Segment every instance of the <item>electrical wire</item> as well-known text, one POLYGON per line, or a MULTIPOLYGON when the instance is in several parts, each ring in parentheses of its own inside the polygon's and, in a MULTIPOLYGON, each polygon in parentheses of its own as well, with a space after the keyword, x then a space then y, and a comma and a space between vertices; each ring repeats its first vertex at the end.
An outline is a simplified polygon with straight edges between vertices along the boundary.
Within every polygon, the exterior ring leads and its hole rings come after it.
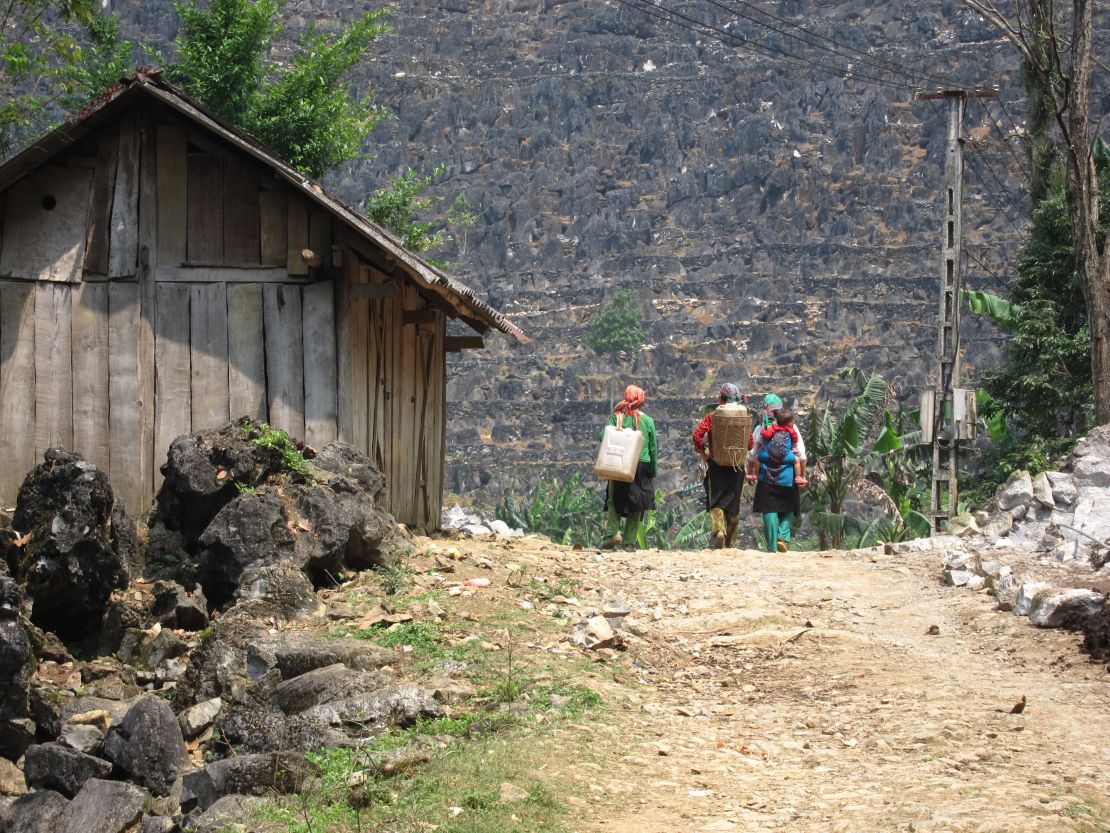
POLYGON ((940 75, 934 76, 922 71, 916 71, 895 61, 884 59, 845 43, 841 43, 834 38, 806 30, 796 23, 777 16, 760 8, 747 0, 726 0, 722 3, 715 0, 706 0, 712 4, 759 25, 812 47, 826 51, 836 56, 853 60, 861 60, 876 70, 888 72, 919 81, 924 81, 941 88, 945 87, 962 88, 964 83, 940 75), (786 31, 776 26, 757 19, 728 5, 730 2, 749 9, 777 23, 797 30, 797 32, 786 31), (853 58, 843 52, 852 52, 859 57, 853 58), (832 46, 826 46, 813 40, 824 42, 832 46))
POLYGON ((648 0, 616 0, 620 3, 648 15, 733 47, 744 46, 766 57, 771 57, 793 66, 823 73, 838 78, 849 76, 865 80, 894 89, 916 91, 918 87, 889 79, 880 78, 843 67, 802 58, 780 49, 725 30, 670 8, 659 5, 648 0))
POLYGON ((1027 179, 1032 179, 1031 172, 1026 165, 1023 156, 1015 150, 1007 139, 1006 135, 1001 123, 994 115, 989 105, 989 100, 985 99, 982 102, 983 112, 997 130, 1002 144, 1004 145, 1027 179))
POLYGON ((997 201, 995 194, 991 191, 989 186, 970 156, 965 154, 964 159, 976 177, 983 186, 989 203, 1001 213, 1014 230, 1020 234, 1024 233, 1023 229, 1016 223, 1010 215, 1008 208, 997 201))
POLYGON ((989 275, 1002 284, 1008 283, 1008 281, 984 263, 980 258, 973 254, 965 244, 963 247, 963 251, 966 257, 973 261, 989 275))

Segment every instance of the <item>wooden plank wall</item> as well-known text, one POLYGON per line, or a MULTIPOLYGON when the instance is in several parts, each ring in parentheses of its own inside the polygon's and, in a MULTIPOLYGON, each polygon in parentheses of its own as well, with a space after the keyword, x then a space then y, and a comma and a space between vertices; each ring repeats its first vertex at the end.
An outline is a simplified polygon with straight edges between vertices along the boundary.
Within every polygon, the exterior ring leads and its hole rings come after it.
POLYGON ((338 438, 337 353, 333 283, 299 285, 200 283, 158 283, 155 288, 153 374, 143 372, 140 361, 140 284, 136 282, 91 282, 76 286, 46 282, 0 281, 0 461, 0 504, 11 505, 25 474, 39 461, 46 448, 60 445, 82 454, 107 473, 130 509, 144 512, 161 477, 158 471, 173 438, 204 428, 217 427, 241 415, 267 421, 318 448, 338 438), (144 427, 141 386, 148 375, 155 381, 152 424, 144 427), (143 450, 149 441, 156 464, 145 483, 143 450))
POLYGON ((384 472, 390 489, 383 501, 400 520, 423 529, 438 527, 443 476, 445 393, 445 317, 428 306, 412 284, 367 265, 349 245, 342 245, 342 266, 332 270, 332 242, 338 239, 333 219, 250 162, 185 124, 150 112, 132 112, 83 143, 73 166, 23 181, 22 190, 0 193, 0 231, 16 229, 12 206, 42 206, 46 188, 59 197, 56 209, 41 209, 43 223, 66 218, 66 233, 46 236, 66 249, 66 262, 0 234, 0 259, 9 269, 0 280, 0 504, 11 505, 24 476, 49 446, 60 445, 81 453, 106 472, 131 512, 145 512, 161 482, 160 467, 174 438, 245 415, 271 423, 317 448, 339 438, 364 451, 384 472), (308 268, 300 254, 308 246, 323 258, 323 268, 308 268), (405 311, 421 313, 404 324, 405 311))
MULTIPOLYGON (((364 263, 344 269, 347 286, 336 287, 336 296, 346 300, 337 328, 341 346, 339 366, 339 420, 341 437, 369 456, 386 476, 387 491, 381 501, 397 518, 416 527, 433 529, 439 526, 444 470, 444 425, 446 401, 444 337, 447 319, 438 311, 419 324, 403 324, 405 310, 427 312, 426 305, 413 285, 398 282, 364 263), (349 289, 370 283, 382 289, 370 295, 349 289)), ((358 257, 349 248, 344 252, 345 266, 358 257)))

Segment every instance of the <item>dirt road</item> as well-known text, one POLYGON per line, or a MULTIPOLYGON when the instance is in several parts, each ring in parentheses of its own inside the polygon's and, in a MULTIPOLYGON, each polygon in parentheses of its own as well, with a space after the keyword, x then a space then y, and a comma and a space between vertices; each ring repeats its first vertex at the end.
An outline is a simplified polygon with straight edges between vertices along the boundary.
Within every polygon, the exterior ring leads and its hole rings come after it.
POLYGON ((577 830, 613 833, 685 833, 689 831, 982 831, 1110 831, 1110 675, 1078 652, 1075 634, 1034 629, 1027 620, 993 610, 990 597, 940 586, 936 553, 888 556, 863 553, 769 555, 755 552, 617 553, 595 563, 590 553, 538 549, 512 553, 537 568, 575 578, 591 598, 619 592, 634 612, 625 625, 638 636, 615 664, 618 684, 605 693, 615 706, 600 724, 560 728, 552 738, 550 774, 579 782, 577 830), (1020 715, 1009 713, 1024 695, 1028 704, 1020 715))

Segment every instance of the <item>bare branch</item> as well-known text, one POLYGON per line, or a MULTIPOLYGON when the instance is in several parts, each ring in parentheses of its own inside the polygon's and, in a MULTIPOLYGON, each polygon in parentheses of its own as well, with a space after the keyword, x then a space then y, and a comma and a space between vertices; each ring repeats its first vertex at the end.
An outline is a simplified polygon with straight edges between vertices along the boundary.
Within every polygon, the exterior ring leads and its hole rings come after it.
POLYGON ((999 30, 1015 47, 1024 60, 1035 65, 1035 56, 1022 32, 1013 26, 1003 13, 999 11, 991 0, 959 0, 965 5, 980 15, 999 30))

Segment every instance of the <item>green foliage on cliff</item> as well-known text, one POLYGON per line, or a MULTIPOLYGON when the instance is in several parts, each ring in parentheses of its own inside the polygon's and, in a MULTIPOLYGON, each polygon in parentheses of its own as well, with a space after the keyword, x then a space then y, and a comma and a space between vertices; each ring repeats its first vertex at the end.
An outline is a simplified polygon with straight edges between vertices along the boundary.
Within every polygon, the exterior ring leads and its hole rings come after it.
MULTIPOLYGON (((303 174, 316 178, 359 156, 371 131, 389 113, 373 102, 373 94, 355 95, 348 80, 352 70, 365 58, 374 40, 388 31, 382 10, 366 12, 352 22, 326 30, 311 24, 300 37, 291 56, 278 60, 272 50, 282 30, 280 0, 183 0, 174 5, 182 23, 174 44, 180 60, 165 67, 166 77, 232 124, 257 138, 303 174)), ((367 204, 368 216, 400 237, 407 249, 423 251, 444 242, 444 234, 418 216, 432 208, 432 201, 422 194, 445 169, 440 165, 424 176, 410 169, 391 184, 377 191, 367 204)), ((121 37, 116 17, 92 14, 89 24, 90 48, 73 69, 68 104, 76 105, 93 98, 132 70, 132 44, 121 37)))
POLYGON ((70 24, 83 24, 95 19, 96 13, 92 0, 10 0, 0 6, 0 158, 9 154, 25 132, 43 124, 52 105, 77 91, 79 84, 75 72, 83 60, 82 46, 70 24))
POLYGON ((176 40, 180 63, 168 69, 169 77, 224 118, 260 139, 296 168, 314 178, 357 156, 366 137, 386 113, 367 96, 352 96, 347 79, 351 70, 363 59, 374 39, 386 32, 382 11, 369 11, 337 31, 328 33, 310 24, 289 60, 278 62, 271 54, 271 46, 281 30, 280 4, 272 0, 214 0, 202 6, 198 0, 189 0, 174 5, 183 24, 176 40))
MULTIPOLYGON (((974 504, 983 501, 1015 470, 1026 469, 1034 473, 1051 467, 1054 460, 1065 454, 1088 427, 1093 409, 1092 371, 1087 309, 1081 284, 1075 269, 1071 229, 1063 184, 1057 184, 1033 209, 1029 240, 1019 253, 1006 298, 977 293, 983 298, 967 298, 973 311, 986 314, 1012 334, 1005 348, 1005 362, 983 373, 979 413, 989 431, 993 445, 984 456, 982 470, 973 488, 966 492, 974 504)), ((1110 150, 1099 140, 1093 154, 1101 175, 1100 220, 1105 230, 1110 209, 1110 150)))
POLYGON ((622 355, 636 352, 643 346, 646 336, 641 326, 642 314, 633 304, 630 294, 624 290, 615 294, 612 300, 601 308, 593 320, 583 340, 586 346, 593 350, 597 355, 608 357, 616 362, 622 355))

